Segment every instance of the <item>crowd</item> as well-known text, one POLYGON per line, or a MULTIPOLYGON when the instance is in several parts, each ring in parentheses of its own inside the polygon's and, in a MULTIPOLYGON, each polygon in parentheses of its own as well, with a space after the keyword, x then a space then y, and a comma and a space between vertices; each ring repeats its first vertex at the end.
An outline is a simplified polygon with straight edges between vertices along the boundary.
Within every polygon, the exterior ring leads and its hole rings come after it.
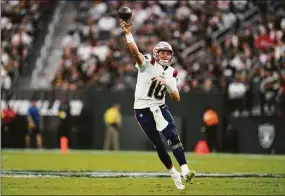
POLYGON ((284 10, 279 12, 268 8, 269 4, 259 5, 254 1, 166 1, 140 1, 136 2, 124 1, 77 1, 73 4, 76 9, 76 16, 73 26, 63 39, 61 45, 64 52, 56 75, 53 81, 54 88, 77 89, 86 84, 96 85, 98 89, 124 90, 129 89, 134 89, 137 71, 133 66, 134 62, 126 46, 125 39, 119 26, 117 11, 121 6, 129 6, 133 13, 133 27, 135 40, 141 52, 152 54, 153 46, 160 40, 167 40, 175 50, 175 57, 172 64, 179 72, 179 89, 184 92, 226 92, 229 106, 229 112, 235 112, 237 115, 245 110, 251 114, 255 104, 262 104, 261 112, 276 113, 276 104, 284 104, 284 74, 285 70, 284 59, 284 45, 285 29, 284 10), (191 63, 188 58, 182 58, 181 53, 187 48, 198 42, 200 40, 205 40, 207 44, 207 54, 191 63), (260 10, 266 9, 259 19, 246 26, 239 24, 239 18, 248 10, 256 6, 260 6, 260 10), (213 33, 231 26, 238 26, 234 34, 225 38, 225 41, 220 44, 210 38, 213 33))
POLYGON ((50 9, 50 2, 45 0, 37 1, 28 0, 24 1, 14 0, 13 1, 3 0, 1 3, 1 79, 2 77, 1 91, 3 96, 6 97, 15 84, 17 80, 21 74, 27 63, 30 50, 33 46, 35 40, 39 34, 42 26, 42 18, 45 13, 50 9))
POLYGON ((120 47, 126 44, 119 25, 119 21, 117 15, 117 10, 122 6, 128 6, 132 9, 133 15, 133 28, 137 43, 143 53, 152 53, 153 46, 160 40, 166 40, 170 42, 175 49, 176 58, 174 63, 187 67, 181 58, 180 53, 186 48, 198 41, 207 37, 213 32, 231 25, 235 20, 238 14, 242 12, 241 7, 247 8, 252 3, 239 3, 226 4, 222 1, 218 3, 202 1, 140 1, 136 2, 124 1, 80 1, 75 5, 77 16, 74 22, 74 26, 62 40, 62 46, 64 51, 57 75, 53 83, 55 87, 65 88, 69 88, 73 89, 91 81, 96 83, 99 88, 110 88, 114 90, 121 90, 130 88, 134 88, 134 83, 136 71, 133 67, 133 61, 128 52, 127 47, 120 47))
POLYGON ((284 104, 285 70, 285 47, 284 43, 285 39, 285 14, 284 10, 276 15, 275 10, 271 10, 266 19, 261 17, 256 21, 237 30, 233 36, 228 37, 220 46, 213 41, 208 48, 208 61, 204 61, 208 66, 202 71, 208 73, 208 77, 212 76, 214 85, 227 93, 228 111, 237 115, 244 113, 244 115, 254 115, 254 113, 271 115, 276 114, 285 114, 284 110, 285 106, 284 104), (254 110, 257 105, 259 110, 254 110))

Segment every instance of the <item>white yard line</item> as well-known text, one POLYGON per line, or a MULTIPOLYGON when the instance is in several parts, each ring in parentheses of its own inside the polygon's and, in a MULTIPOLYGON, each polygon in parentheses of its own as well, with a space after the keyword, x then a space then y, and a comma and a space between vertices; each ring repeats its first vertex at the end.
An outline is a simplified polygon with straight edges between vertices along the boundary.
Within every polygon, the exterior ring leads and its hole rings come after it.
MULTIPOLYGON (((27 171, 21 170, 23 171, 15 170, 1 170, 1 177, 5 177, 26 178, 51 178, 58 177, 56 178, 65 177, 74 177, 97 178, 110 178, 114 177, 118 178, 119 177, 142 178, 158 178, 169 177, 169 173, 159 172, 129 172, 119 171, 121 172, 108 171, 94 172, 90 171, 86 172, 74 171, 27 171)), ((257 173, 198 173, 195 177, 222 178, 245 178, 252 177, 256 178, 263 177, 281 178, 285 178, 285 174, 279 174, 257 173)))

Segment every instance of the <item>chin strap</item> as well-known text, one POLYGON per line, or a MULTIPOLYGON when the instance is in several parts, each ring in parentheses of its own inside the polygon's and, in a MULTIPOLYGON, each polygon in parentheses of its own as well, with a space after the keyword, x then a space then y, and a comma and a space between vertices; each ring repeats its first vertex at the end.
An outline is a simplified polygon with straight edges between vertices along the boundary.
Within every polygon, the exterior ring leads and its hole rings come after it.
POLYGON ((170 61, 164 60, 161 60, 157 61, 160 65, 165 66, 169 66, 170 65, 170 61))

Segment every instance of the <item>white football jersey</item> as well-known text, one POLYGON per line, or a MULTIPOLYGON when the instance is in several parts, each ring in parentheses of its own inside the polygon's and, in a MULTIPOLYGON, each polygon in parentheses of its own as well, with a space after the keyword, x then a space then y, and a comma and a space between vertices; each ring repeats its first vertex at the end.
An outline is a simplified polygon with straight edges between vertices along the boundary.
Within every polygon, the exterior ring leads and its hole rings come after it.
POLYGON ((137 82, 136 85, 135 94, 134 109, 141 109, 155 106, 159 106, 165 103, 166 86, 162 85, 158 85, 158 81, 152 81, 151 79, 158 76, 169 77, 177 77, 177 72, 173 67, 169 66, 168 65, 165 69, 152 58, 151 55, 147 54, 143 56, 145 57, 143 64, 139 66, 138 64, 135 65, 138 70, 137 82))

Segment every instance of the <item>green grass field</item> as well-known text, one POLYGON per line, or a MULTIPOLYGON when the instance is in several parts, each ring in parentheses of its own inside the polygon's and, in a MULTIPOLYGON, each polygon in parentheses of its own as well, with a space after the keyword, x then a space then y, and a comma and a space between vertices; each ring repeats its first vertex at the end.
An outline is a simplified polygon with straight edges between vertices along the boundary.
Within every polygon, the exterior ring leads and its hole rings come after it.
MULTIPOLYGON (((171 178, 126 178, 74 178, 53 178, 35 177, 31 178, 15 177, 1 177, 2 194, 7 195, 17 195, 21 194, 30 195, 89 195, 104 194, 135 195, 162 195, 166 194, 171 195, 207 194, 212 195, 222 195, 226 194, 235 195, 247 195, 251 194, 258 195, 285 195, 285 178, 260 177, 252 178, 237 178, 199 177, 195 178, 192 184, 186 184, 185 190, 177 191, 171 178)), ((2 150, 1 156, 2 162, 1 166, 3 171, 12 170, 36 170, 87 171, 120 171, 143 172, 167 172, 160 162, 155 152, 144 152, 128 151, 124 152, 88 151, 71 151, 65 155, 57 151, 14 151, 2 150)), ((236 173, 285 174, 285 156, 265 155, 240 155, 220 154, 198 155, 187 153, 187 159, 189 167, 195 169, 197 173, 236 173)), ((179 168, 173 156, 172 157, 177 169, 179 168)))

